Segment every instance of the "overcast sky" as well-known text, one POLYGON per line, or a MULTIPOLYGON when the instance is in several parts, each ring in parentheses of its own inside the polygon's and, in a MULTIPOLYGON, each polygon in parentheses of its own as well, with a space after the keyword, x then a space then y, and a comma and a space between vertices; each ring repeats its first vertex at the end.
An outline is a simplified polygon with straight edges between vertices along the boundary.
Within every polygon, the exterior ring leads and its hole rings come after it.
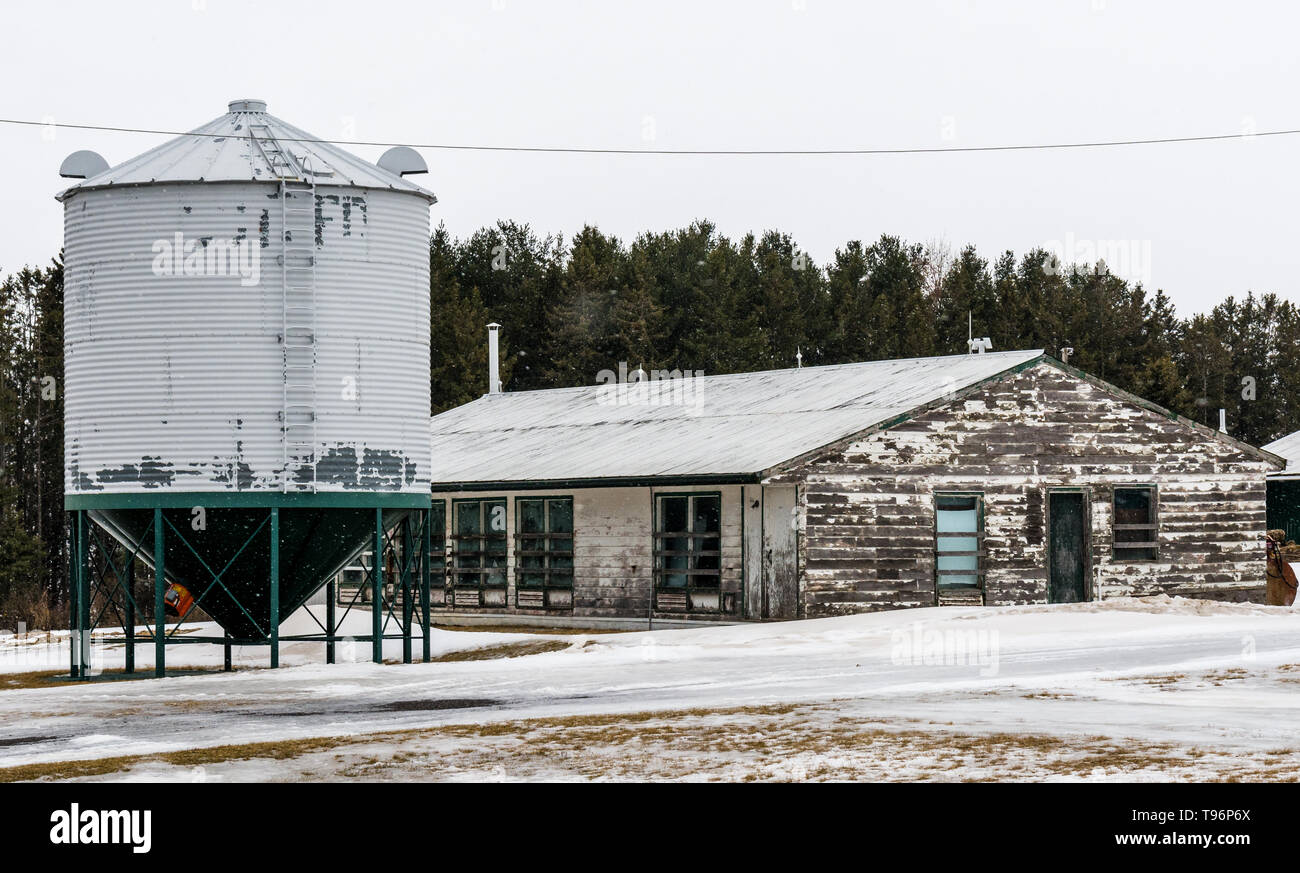
MULTIPOLYGON (((1165 137, 1300 128, 1296 41, 1300 16, 1293 4, 1065 0, 1053 3, 969 2, 836 3, 823 0, 603 3, 476 0, 454 3, 242 3, 229 0, 186 0, 168 3, 52 3, 5 6, 0 117, 187 131, 221 115, 232 98, 265 98, 271 113, 324 138, 430 143, 671 149, 937 147, 1165 137)), ((588 222, 624 238, 709 217, 730 237, 774 227, 790 233, 813 260, 823 264, 844 241, 896 234, 917 242, 973 243, 986 256, 1048 244, 1086 258, 1091 244, 1120 244, 1130 263, 1111 265, 1168 291, 1183 314, 1206 309, 1228 294, 1273 290, 1300 303, 1296 205, 1300 200, 1300 136, 1105 149, 1002 153, 811 157, 540 155, 423 149, 431 173, 414 179, 440 196, 432 217, 460 236, 502 217, 570 236, 588 222)), ((69 152, 88 147, 115 165, 164 140, 159 136, 0 126, 3 183, 0 187, 0 272, 47 261, 62 244, 59 163, 69 152)), ((375 161, 382 147, 351 149, 375 161)))

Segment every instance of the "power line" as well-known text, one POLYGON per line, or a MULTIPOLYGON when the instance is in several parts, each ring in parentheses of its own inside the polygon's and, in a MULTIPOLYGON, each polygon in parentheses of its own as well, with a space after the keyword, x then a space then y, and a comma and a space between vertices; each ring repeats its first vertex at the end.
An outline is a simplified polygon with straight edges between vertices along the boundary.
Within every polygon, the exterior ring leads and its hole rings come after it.
MULTIPOLYGON (((1300 134, 1300 128, 1257 132, 1135 139, 999 145, 897 148, 758 149, 674 149, 516 146, 394 142, 277 137, 282 142, 352 146, 388 147, 403 145, 415 148, 440 150, 535 153, 692 156, 800 156, 881 155, 961 153, 1076 149, 1239 140, 1300 134)), ((0 124, 48 127, 109 132, 236 139, 252 139, 252 135, 169 130, 52 122, 0 118, 0 124)))

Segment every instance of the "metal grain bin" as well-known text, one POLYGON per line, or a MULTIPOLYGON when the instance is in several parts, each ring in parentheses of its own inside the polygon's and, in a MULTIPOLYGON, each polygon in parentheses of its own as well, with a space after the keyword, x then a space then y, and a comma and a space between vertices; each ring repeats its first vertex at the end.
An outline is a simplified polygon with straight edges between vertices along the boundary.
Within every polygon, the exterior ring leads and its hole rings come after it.
POLYGON ((368 163, 268 114, 261 101, 240 100, 218 119, 132 159, 80 181, 57 196, 65 206, 66 506, 91 513, 103 528, 152 561, 156 525, 170 538, 162 552, 168 580, 208 593, 200 605, 234 635, 246 639, 273 638, 268 543, 260 539, 259 524, 277 510, 280 615, 288 614, 361 548, 372 546, 378 517, 387 524, 429 505, 429 208, 435 196, 402 177, 419 157, 404 149, 386 168, 368 163))

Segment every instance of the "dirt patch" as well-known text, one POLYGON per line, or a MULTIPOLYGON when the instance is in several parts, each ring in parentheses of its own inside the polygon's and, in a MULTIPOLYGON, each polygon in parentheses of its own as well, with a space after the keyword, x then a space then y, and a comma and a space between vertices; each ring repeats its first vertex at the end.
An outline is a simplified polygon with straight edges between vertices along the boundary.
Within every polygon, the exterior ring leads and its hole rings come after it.
POLYGON ((396 701, 373 708, 371 712, 399 712, 438 711, 456 709, 488 707, 500 705, 500 701, 488 699, 430 699, 426 700, 412 700, 396 701))
POLYGON ((54 740, 57 737, 46 735, 48 736, 34 736, 7 738, 0 738, 0 748, 12 747, 32 744, 54 740))

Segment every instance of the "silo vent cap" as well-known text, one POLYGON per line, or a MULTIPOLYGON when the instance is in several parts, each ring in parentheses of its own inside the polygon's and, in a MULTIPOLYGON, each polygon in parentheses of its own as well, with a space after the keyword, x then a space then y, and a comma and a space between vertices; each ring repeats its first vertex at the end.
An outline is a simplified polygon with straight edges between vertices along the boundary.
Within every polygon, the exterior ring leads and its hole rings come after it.
POLYGON ((265 112, 268 104, 264 101, 251 99, 232 100, 228 105, 229 112, 265 112))

